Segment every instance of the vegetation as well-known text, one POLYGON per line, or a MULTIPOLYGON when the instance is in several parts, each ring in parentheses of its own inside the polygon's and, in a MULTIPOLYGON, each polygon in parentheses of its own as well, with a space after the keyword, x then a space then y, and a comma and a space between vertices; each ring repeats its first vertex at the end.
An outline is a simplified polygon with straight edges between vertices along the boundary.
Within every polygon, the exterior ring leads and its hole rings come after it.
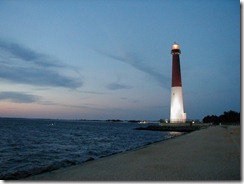
POLYGON ((205 116, 203 119, 203 123, 210 123, 217 124, 221 123, 226 124, 240 124, 240 113, 230 110, 231 111, 225 112, 221 115, 220 116, 212 115, 205 116))

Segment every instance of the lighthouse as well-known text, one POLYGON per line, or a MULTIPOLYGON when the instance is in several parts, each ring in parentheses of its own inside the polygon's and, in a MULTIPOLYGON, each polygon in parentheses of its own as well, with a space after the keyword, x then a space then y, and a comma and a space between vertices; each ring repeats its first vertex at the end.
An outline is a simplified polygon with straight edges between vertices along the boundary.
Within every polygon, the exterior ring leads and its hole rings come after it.
POLYGON ((180 49, 179 44, 175 43, 172 46, 171 55, 172 53, 172 82, 171 99, 170 118, 170 123, 185 123, 186 121, 186 114, 184 111, 183 95, 182 88, 181 74, 180 65, 180 56, 181 52, 180 49))

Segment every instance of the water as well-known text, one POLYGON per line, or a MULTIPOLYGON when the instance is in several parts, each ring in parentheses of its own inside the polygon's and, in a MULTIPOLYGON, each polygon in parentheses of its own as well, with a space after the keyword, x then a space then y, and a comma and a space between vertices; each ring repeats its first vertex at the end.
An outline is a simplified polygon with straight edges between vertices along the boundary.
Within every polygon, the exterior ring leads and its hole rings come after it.
POLYGON ((183 134, 178 132, 164 132, 150 131, 134 130, 134 128, 141 126, 149 126, 132 123, 116 123, 104 121, 82 121, 60 120, 23 119, 0 118, 0 174, 0 179, 4 180, 9 179, 20 179, 28 176, 42 173, 92 160, 117 153, 141 147, 148 144, 183 134))

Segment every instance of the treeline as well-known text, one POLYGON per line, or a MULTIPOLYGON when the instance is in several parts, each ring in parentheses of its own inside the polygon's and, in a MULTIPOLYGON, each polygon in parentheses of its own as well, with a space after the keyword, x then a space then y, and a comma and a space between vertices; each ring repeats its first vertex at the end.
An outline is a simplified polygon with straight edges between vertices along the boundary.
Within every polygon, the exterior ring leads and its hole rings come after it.
POLYGON ((220 116, 212 115, 211 116, 209 115, 204 117, 203 119, 203 123, 210 123, 217 124, 221 123, 228 124, 240 124, 240 113, 230 110, 231 111, 225 112, 221 115, 220 116))

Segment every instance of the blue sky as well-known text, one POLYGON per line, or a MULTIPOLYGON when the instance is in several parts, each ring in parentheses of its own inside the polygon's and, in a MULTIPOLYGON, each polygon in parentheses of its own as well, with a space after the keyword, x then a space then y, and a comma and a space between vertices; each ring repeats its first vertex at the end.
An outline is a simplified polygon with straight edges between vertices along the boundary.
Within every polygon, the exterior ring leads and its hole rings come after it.
POLYGON ((192 0, 131 0, 120 0, 116 1, 108 0, 44 0, 40 1, 26 0, 1 0, 0 5, 0 81, 1 85, 0 94, 0 116, 75 119, 79 118, 92 119, 138 119, 157 120, 161 118, 169 118, 170 108, 171 76, 171 45, 175 42, 179 43, 181 50, 181 71, 183 87, 184 105, 188 118, 201 119, 206 115, 211 114, 219 115, 228 110, 240 111, 240 2, 236 0, 204 0, 200 1, 192 0))

